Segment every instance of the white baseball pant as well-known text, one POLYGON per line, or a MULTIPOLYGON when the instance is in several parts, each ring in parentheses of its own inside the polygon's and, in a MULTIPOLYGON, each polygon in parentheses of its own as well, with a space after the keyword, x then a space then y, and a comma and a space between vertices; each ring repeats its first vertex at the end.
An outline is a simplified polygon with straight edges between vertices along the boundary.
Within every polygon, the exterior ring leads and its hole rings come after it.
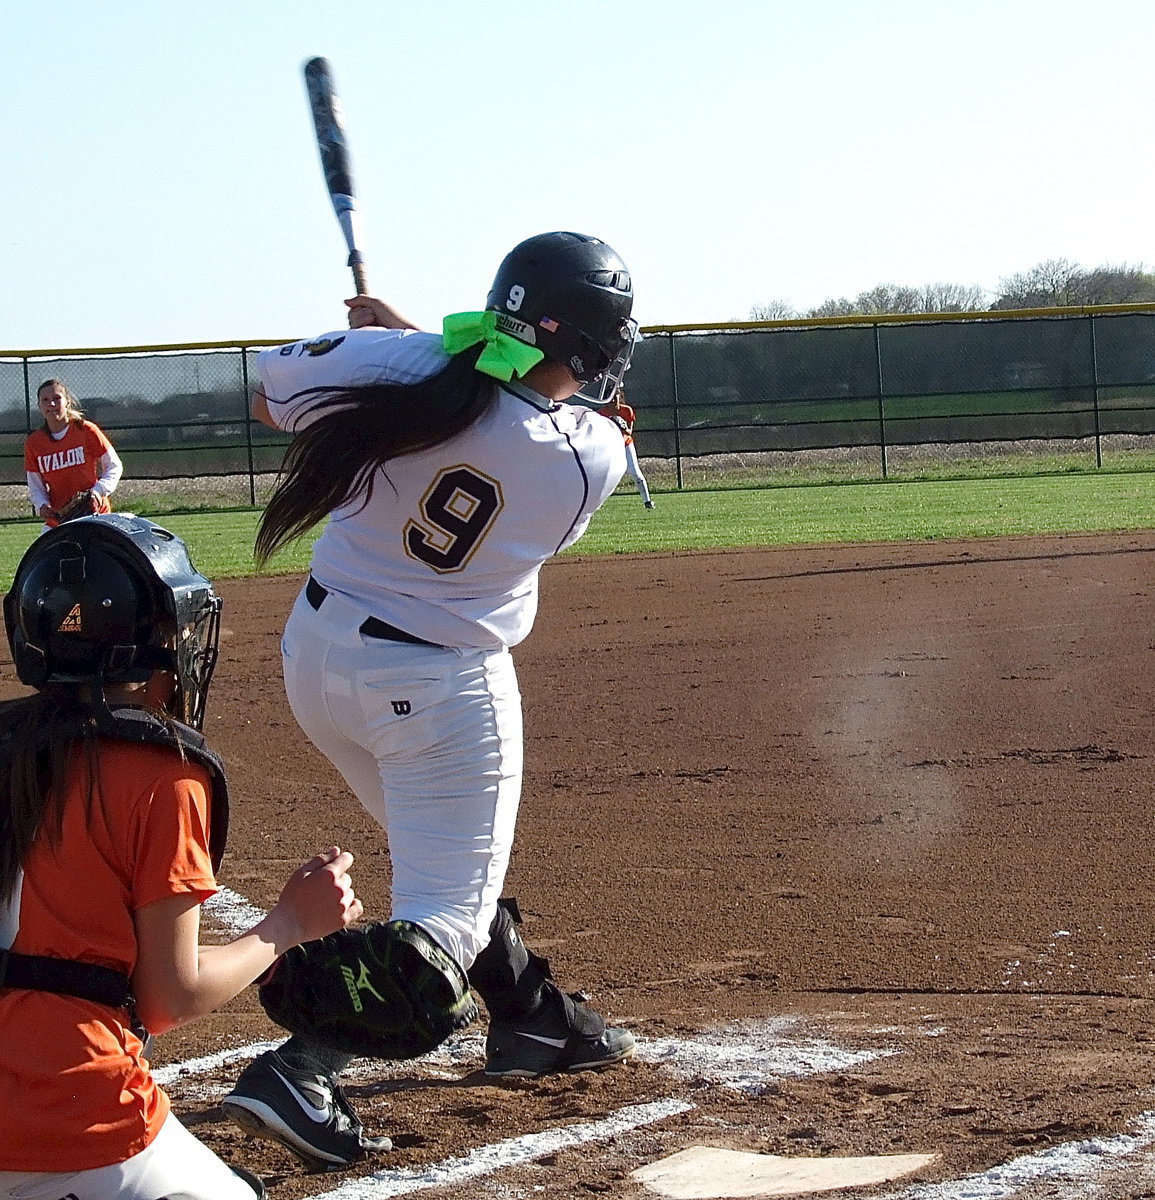
POLYGON ((634 443, 629 441, 625 446, 627 470, 634 482, 643 500, 647 504, 651 503, 651 498, 647 482, 641 470, 634 443))
POLYGON ((301 593, 293 607, 282 641, 284 680, 290 706, 303 731, 339 771, 367 811, 387 832, 392 872, 392 918, 417 923, 467 970, 487 942, 509 861, 522 782, 523 754, 521 698, 509 650, 490 651, 414 645, 362 635, 360 626, 368 614, 337 593, 330 593, 317 611, 301 593))
POLYGON ((57 1200, 71 1196, 78 1200, 174 1200, 254 1200, 255 1192, 206 1146, 196 1138, 170 1113, 156 1138, 145 1150, 123 1162, 76 1172, 0 1172, 0 1200, 57 1200))

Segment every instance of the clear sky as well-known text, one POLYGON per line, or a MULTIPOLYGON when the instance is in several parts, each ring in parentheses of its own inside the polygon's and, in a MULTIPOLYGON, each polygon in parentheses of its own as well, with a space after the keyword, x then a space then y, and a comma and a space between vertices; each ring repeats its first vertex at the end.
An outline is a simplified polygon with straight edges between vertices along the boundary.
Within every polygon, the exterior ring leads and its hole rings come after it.
POLYGON ((642 325, 747 319, 752 305, 779 299, 802 309, 884 283, 919 285, 942 281, 996 289, 1000 279, 1049 258, 1155 267, 1151 88, 1155 0, 541 0, 507 4, 468 0, 196 0, 182 5, 149 0, 7 0, 0 9, 0 162, 0 350, 307 336, 341 326, 352 280, 321 178, 300 69, 310 56, 328 56, 345 109, 372 289, 428 327, 450 311, 480 307, 498 261, 523 236, 569 228, 608 240, 631 266, 642 325))

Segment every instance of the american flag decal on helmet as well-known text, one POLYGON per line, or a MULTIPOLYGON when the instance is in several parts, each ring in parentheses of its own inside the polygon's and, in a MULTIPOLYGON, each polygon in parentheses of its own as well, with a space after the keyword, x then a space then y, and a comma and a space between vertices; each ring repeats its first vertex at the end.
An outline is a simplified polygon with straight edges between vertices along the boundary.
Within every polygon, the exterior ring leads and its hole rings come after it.
POLYGON ((538 325, 547 331, 552 333, 557 331, 559 327, 558 322, 547 316, 544 316, 539 319, 538 325))

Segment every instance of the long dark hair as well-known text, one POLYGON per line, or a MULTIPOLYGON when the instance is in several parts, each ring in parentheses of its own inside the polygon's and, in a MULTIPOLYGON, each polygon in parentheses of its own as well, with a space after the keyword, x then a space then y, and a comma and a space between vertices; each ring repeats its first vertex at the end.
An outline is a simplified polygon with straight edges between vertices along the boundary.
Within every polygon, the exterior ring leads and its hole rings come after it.
POLYGON ((367 505, 372 495, 377 471, 393 458, 438 446, 473 425, 493 404, 497 395, 496 381, 475 371, 481 345, 452 357, 441 371, 411 384, 377 384, 347 388, 316 388, 300 394, 321 396, 312 411, 322 414, 295 436, 286 453, 280 479, 263 514, 255 540, 255 558, 261 566, 284 544, 302 535, 335 509, 359 498, 367 505))
POLYGON ((98 785, 98 741, 94 711, 82 699, 79 685, 49 685, 36 694, 0 704, 0 758, 5 759, 5 770, 0 773, 0 901, 10 897, 21 869, 38 835, 46 836, 51 844, 58 843, 61 833, 70 772, 78 766, 87 772, 86 790, 89 821, 98 785), (78 757, 74 751, 78 741, 83 749, 78 757))
MULTIPOLYGON (((37 837, 46 837, 49 845, 58 845, 62 833, 66 799, 74 771, 82 771, 81 792, 85 798, 85 822, 91 828, 95 805, 104 803, 100 780, 100 749, 103 721, 111 715, 101 685, 51 683, 34 694, 0 704, 0 760, 8 769, 0 774, 0 903, 10 896, 20 871, 37 837)), ((172 730, 176 722, 170 713, 146 703, 143 696, 127 707, 145 707, 152 716, 172 730)), ((175 732, 171 744, 183 762, 187 756, 175 732)))

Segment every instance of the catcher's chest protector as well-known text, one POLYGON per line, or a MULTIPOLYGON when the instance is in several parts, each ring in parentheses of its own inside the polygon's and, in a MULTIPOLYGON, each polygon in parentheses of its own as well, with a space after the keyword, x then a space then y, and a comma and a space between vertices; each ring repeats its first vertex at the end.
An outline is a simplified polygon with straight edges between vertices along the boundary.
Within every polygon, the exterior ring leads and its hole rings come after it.
POLYGON ((112 710, 108 716, 98 715, 97 728, 99 736, 118 740, 170 747, 205 769, 209 775, 211 785, 210 800, 209 843, 210 859, 214 872, 219 871, 226 845, 229 819, 229 807, 227 781, 222 761, 207 745, 202 733, 177 721, 166 721, 145 710, 133 708, 112 710))

